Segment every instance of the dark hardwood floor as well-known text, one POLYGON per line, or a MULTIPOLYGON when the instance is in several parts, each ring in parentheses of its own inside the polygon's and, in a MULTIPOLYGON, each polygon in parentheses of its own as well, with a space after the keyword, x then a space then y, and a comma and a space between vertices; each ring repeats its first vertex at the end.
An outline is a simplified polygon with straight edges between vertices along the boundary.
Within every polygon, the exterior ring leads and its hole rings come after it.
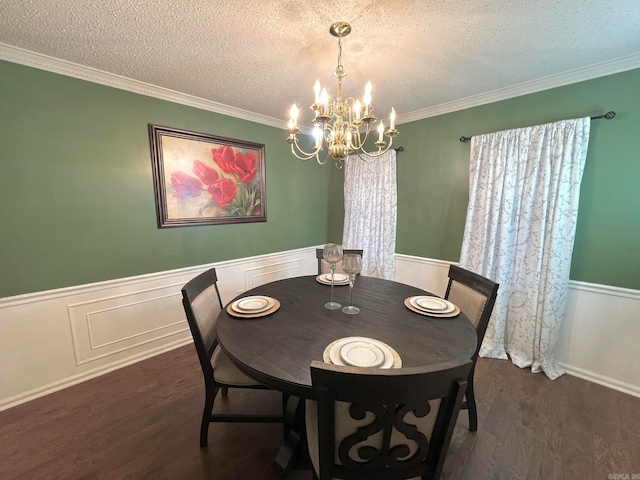
MULTIPOLYGON (((198 447, 199 423, 205 393, 194 348, 189 345, 0 413, 0 479, 278 479, 269 466, 283 437, 280 425, 211 424, 209 447, 203 450, 198 447)), ((552 382, 542 374, 534 375, 506 361, 479 359, 476 370, 476 392, 479 416, 479 432, 467 432, 467 412, 461 412, 443 474, 443 479, 583 479, 640 478, 640 399, 566 375, 552 382)), ((217 399, 221 409, 266 408, 277 413, 280 397, 276 393, 232 390, 227 399, 217 399)), ((312 478, 309 471, 296 471, 289 477, 295 480, 312 478)))

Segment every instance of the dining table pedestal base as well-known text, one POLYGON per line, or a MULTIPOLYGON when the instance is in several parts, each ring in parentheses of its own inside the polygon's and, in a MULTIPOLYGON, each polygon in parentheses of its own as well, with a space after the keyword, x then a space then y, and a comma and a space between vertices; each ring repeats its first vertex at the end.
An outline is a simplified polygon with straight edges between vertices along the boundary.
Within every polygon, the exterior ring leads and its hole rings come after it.
POLYGON ((308 453, 305 422, 305 401, 299 397, 293 396, 289 396, 286 406, 285 413, 285 439, 283 444, 279 449, 275 458, 272 464, 272 470, 281 478, 285 478, 292 469, 301 469, 303 470, 312 468, 310 459, 308 453))

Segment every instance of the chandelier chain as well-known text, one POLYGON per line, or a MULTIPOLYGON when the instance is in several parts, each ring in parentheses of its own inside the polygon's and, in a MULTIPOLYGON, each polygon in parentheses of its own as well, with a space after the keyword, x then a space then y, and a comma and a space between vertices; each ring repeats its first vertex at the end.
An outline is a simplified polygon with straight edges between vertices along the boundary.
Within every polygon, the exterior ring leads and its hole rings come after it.
POLYGON ((339 37, 338 40, 338 45, 339 49, 338 58, 337 69, 338 71, 342 71, 345 69, 344 68, 342 64, 342 44, 341 37, 339 37))

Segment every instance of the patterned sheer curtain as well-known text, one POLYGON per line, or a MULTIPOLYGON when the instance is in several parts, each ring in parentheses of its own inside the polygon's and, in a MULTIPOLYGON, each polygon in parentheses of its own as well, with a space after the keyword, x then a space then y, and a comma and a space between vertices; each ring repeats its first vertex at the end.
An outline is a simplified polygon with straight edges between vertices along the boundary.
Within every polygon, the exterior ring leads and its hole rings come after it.
POLYGON ((507 355, 521 368, 530 367, 533 373, 543 371, 551 380, 565 373, 555 362, 554 350, 565 309, 578 208, 580 185, 586 158, 591 120, 587 117, 473 137, 471 143, 470 180, 470 196, 460 262, 462 266, 500 283, 497 301, 480 352, 480 356, 506 359, 507 355))
POLYGON ((395 279, 395 254, 397 207, 396 154, 395 150, 391 149, 373 162, 366 162, 354 155, 350 156, 345 168, 344 198, 345 204, 345 213, 343 235, 343 248, 363 248, 362 275, 390 279, 395 279))

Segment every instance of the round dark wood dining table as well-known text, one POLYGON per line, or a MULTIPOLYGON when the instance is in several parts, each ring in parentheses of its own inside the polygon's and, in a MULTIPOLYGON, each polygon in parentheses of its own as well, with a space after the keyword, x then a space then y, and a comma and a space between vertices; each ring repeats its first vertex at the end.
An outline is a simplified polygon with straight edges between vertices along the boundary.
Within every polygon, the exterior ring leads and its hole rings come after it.
MULTIPOLYGON (((288 394, 304 398, 312 398, 310 365, 313 360, 322 360, 325 348, 335 340, 345 337, 355 336, 372 338, 385 343, 397 351, 404 367, 427 366, 447 361, 471 358, 475 350, 477 338, 474 327, 464 314, 451 318, 433 318, 413 312, 404 305, 404 300, 411 296, 431 294, 413 286, 392 281, 370 277, 358 276, 354 283, 353 304, 361 309, 358 314, 348 315, 339 310, 328 310, 323 306, 330 298, 330 286, 319 283, 314 275, 286 279, 262 285, 245 292, 235 298, 257 295, 273 297, 281 303, 280 308, 268 316, 248 319, 233 317, 224 308, 218 318, 217 331, 219 344, 235 364, 247 375, 268 386, 288 394)), ((349 286, 334 286, 334 299, 344 306, 349 304, 349 286)))

